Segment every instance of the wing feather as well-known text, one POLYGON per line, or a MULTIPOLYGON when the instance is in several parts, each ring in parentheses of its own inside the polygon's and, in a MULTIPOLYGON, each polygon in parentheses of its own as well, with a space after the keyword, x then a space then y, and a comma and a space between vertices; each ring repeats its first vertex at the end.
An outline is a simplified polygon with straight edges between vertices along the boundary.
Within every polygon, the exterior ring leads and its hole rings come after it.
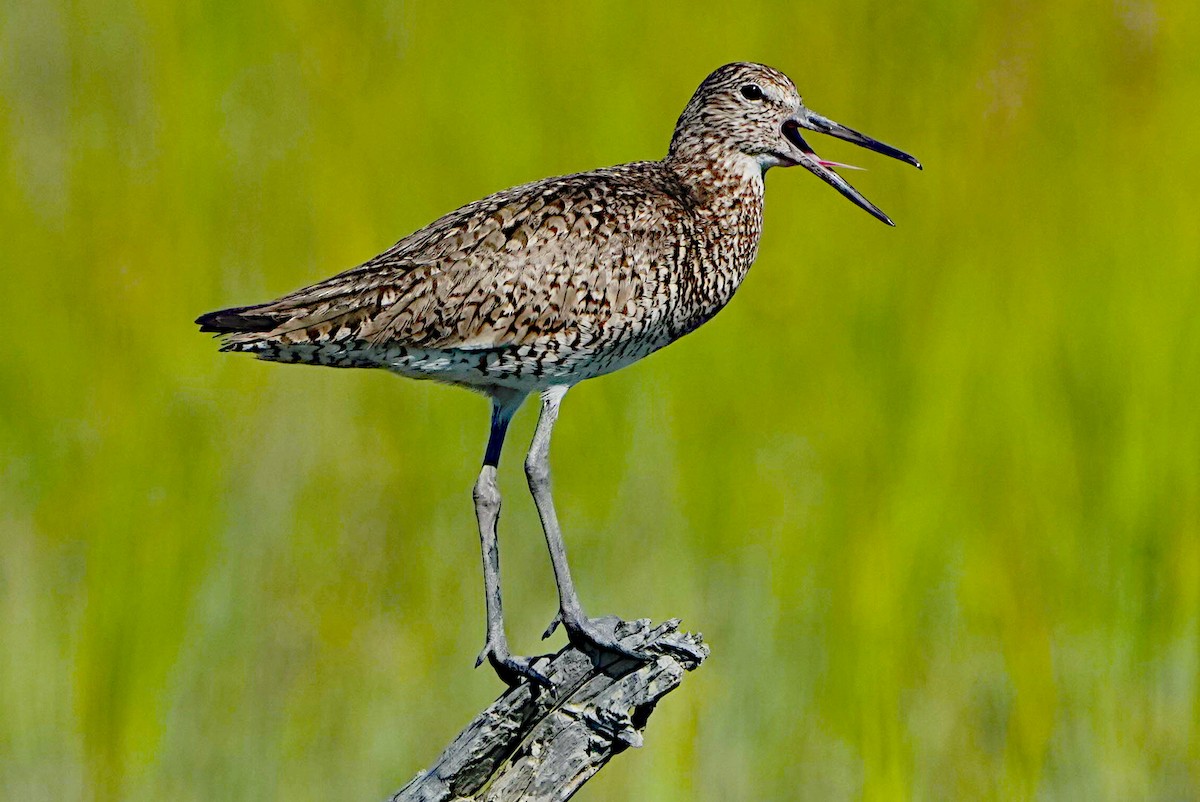
POLYGON ((446 349, 474 349, 526 344, 565 332, 593 337, 615 318, 630 316, 636 303, 653 296, 664 275, 659 268, 688 236, 686 192, 658 163, 640 163, 524 185, 464 206, 394 244, 392 248, 363 264, 267 304, 230 311, 276 326, 231 334, 230 342, 264 340, 317 343, 354 338, 371 343, 446 349), (640 173, 641 182, 628 180, 630 171, 640 173))

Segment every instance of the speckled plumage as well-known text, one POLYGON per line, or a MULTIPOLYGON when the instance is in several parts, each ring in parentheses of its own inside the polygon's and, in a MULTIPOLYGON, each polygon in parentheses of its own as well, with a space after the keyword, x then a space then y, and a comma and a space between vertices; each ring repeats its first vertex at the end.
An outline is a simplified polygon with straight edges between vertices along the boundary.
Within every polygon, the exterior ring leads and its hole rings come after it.
POLYGON ((611 620, 585 617, 572 581, 550 491, 548 450, 561 399, 572 384, 626 366, 696 329, 727 305, 756 257, 762 226, 763 178, 769 167, 803 166, 880 220, 892 222, 814 154, 799 132, 801 128, 836 136, 919 166, 914 158, 809 111, 786 75, 760 64, 736 63, 718 69, 702 82, 678 120, 666 158, 534 182, 498 193, 451 212, 362 265, 266 304, 216 311, 199 317, 200 328, 223 335, 223 350, 250 352, 262 359, 343 367, 380 367, 411 377, 439 380, 482 391, 492 400, 491 431, 473 496, 482 545, 488 636, 482 654, 505 680, 551 684, 532 658, 511 656, 503 628, 497 538, 500 501, 496 472, 509 421, 530 392, 541 392, 541 414, 524 466, 549 548, 559 595, 559 613, 547 634, 560 622, 575 643, 641 660, 649 655, 622 645, 611 620))
POLYGON ((405 374, 476 386, 494 384, 529 386, 585 379, 633 361, 694 329, 727 303, 754 258, 761 226, 762 179, 698 200, 670 168, 659 162, 645 162, 543 181, 502 192, 451 213, 358 268, 244 313, 278 320, 270 331, 235 334, 227 340, 227 349, 251 351, 266 359, 344 366, 380 366, 405 374))
MULTIPOLYGON (((665 161, 641 162, 535 182, 500 192, 449 213, 360 266, 266 304, 216 312, 199 319, 206 329, 226 333, 223 350, 250 352, 263 359, 344 367, 383 367, 407 376, 435 379, 482 389, 498 386, 530 390, 604 374, 643 357, 700 326, 728 302, 755 258, 762 223, 763 171, 744 157, 720 152, 723 141, 693 140, 686 113, 665 161)), ((755 80, 771 79, 784 91, 796 92, 784 75, 757 65, 736 65, 721 82, 711 78, 700 91, 746 79, 739 74, 754 66, 755 80)))

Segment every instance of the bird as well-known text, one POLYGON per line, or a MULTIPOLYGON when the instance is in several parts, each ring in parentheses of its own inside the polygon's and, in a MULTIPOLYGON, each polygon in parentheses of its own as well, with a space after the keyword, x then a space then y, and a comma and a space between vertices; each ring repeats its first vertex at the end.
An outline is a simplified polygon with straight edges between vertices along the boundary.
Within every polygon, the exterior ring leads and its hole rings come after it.
POLYGON ((523 464, 550 555, 558 596, 558 612, 543 637, 562 624, 571 643, 599 653, 647 661, 653 654, 621 644, 613 617, 586 616, 573 581, 551 491, 550 440, 566 392, 578 383, 630 365, 699 328, 729 303, 757 256, 763 221, 764 178, 769 169, 802 166, 883 223, 894 222, 835 171, 845 165, 819 158, 801 132, 823 133, 921 168, 917 158, 808 110, 790 77, 762 63, 738 62, 721 66, 704 79, 679 115, 665 157, 536 181, 492 194, 444 215, 360 265, 269 302, 214 311, 196 318, 201 330, 221 337, 221 351, 242 352, 273 362, 387 370, 405 377, 458 385, 490 399, 490 428, 480 471, 472 490, 483 561, 487 638, 475 666, 487 660, 505 683, 553 686, 531 658, 510 653, 503 620, 497 528, 501 502, 496 473, 510 421, 529 395, 539 396, 541 411, 523 464))

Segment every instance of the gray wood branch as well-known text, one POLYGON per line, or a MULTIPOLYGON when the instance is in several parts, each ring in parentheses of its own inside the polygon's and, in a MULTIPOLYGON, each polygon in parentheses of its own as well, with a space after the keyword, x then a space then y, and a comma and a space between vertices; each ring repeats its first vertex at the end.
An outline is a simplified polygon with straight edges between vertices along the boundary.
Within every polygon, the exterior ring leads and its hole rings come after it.
POLYGON ((391 797, 389 802, 526 801, 567 800, 617 753, 642 745, 645 726, 659 699, 680 685, 685 673, 698 667, 710 652, 698 634, 677 632, 678 620, 671 620, 653 629, 645 619, 615 624, 623 645, 652 652, 655 658, 648 662, 607 654, 596 655, 569 645, 557 654, 540 659, 536 667, 548 675, 556 687, 552 692, 523 683, 508 690, 471 722, 433 764, 391 797))

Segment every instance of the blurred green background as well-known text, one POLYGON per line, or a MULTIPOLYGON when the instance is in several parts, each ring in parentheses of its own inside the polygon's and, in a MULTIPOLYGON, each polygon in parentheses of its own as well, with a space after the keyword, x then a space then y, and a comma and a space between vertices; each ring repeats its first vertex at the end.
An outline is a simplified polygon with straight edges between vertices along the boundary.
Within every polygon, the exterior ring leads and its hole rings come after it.
MULTIPOLYGON (((823 139, 821 154, 871 167, 853 181, 899 222, 888 230, 803 171, 772 172, 760 259, 731 307, 687 341, 567 397, 553 452, 559 510, 588 612, 682 619, 710 640, 714 655, 651 719, 646 748, 619 758, 580 794, 580 799, 1194 799, 1200 796, 1200 235, 1195 197, 1200 176, 1200 6, 1189 0, 930 2, 441 4, 291 0, 267 4, 4 0, 0 24, 0 237, 6 343, 0 356, 0 797, 15 800, 381 799, 421 768, 502 688, 490 671, 470 668, 484 638, 481 569, 470 495, 488 424, 485 401, 466 392, 371 372, 276 366, 220 353, 190 322, 203 310, 268 299, 358 263, 455 206, 521 181, 664 154, 676 115, 708 71, 730 60, 763 60, 790 73, 813 109, 917 154, 926 172, 823 139)), ((515 650, 532 652, 556 605, 547 557, 517 456, 533 428, 530 408, 519 417, 501 474, 507 503, 501 534, 509 633, 515 650)))

